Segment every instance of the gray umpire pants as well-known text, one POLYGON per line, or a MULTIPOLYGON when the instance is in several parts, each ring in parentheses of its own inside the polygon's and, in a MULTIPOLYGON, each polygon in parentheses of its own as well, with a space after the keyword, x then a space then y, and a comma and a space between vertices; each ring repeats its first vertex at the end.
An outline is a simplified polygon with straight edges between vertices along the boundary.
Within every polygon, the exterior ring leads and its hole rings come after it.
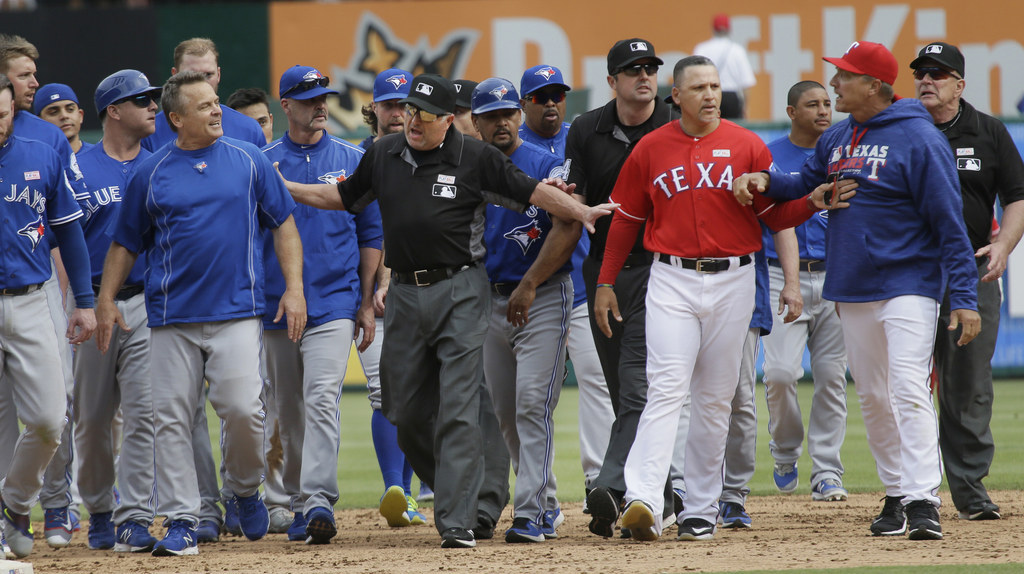
POLYGON ((288 338, 286 329, 267 330, 264 335, 267 373, 275 392, 279 417, 287 423, 279 426, 284 457, 283 482, 293 511, 307 514, 315 508, 322 507, 332 510, 339 497, 337 467, 340 442, 340 419, 339 402, 355 325, 352 319, 339 319, 306 329, 298 344, 288 338))
MULTIPOLYGON (((795 322, 785 324, 780 316, 775 315, 771 334, 764 337, 764 382, 769 416, 770 450, 776 464, 795 464, 800 457, 805 432, 797 392, 797 382, 803 375, 802 360, 805 346, 809 351, 814 388, 807 430, 807 446, 812 463, 810 482, 812 487, 829 478, 841 480, 844 472, 840 451, 845 438, 847 410, 846 395, 846 380, 847 360, 841 324, 835 309, 835 303, 821 298, 826 273, 800 271, 800 283, 804 305, 802 314, 795 322)), ((771 302, 777 302, 784 283, 782 269, 770 266, 771 302)))
POLYGON ((154 417, 149 362, 149 334, 144 295, 140 293, 132 298, 115 303, 131 330, 126 331, 115 325, 108 351, 101 354, 93 340, 80 345, 74 359, 76 386, 74 397, 75 441, 81 462, 79 484, 82 501, 89 514, 114 511, 114 522, 119 525, 129 520, 148 525, 154 520, 154 417), (113 422, 120 407, 124 422, 120 456, 116 455, 117 438, 114 433, 113 422), (122 502, 116 506, 113 492, 116 478, 122 502))
POLYGON ((484 477, 482 437, 479 419, 483 379, 482 350, 490 307, 489 285, 484 267, 475 265, 443 281, 422 287, 391 281, 385 313, 385 335, 381 360, 382 412, 397 428, 398 442, 417 475, 435 489, 435 524, 439 533, 449 528, 472 529, 477 523, 478 497, 484 477))
POLYGON ((965 511, 991 500, 981 480, 988 475, 995 448, 990 426, 994 398, 991 365, 997 338, 1000 315, 1001 295, 998 282, 980 282, 980 276, 987 272, 988 257, 977 259, 979 278, 977 285, 978 308, 982 322, 982 331, 971 343, 963 347, 957 347, 956 342, 960 331, 948 332, 950 310, 948 293, 940 309, 935 354, 938 375, 939 419, 939 442, 951 497, 958 510, 965 511))
POLYGON ((151 329, 151 368, 153 402, 155 407, 156 473, 159 506, 156 512, 172 520, 184 520, 197 523, 200 515, 200 494, 194 459, 192 430, 197 408, 204 399, 204 379, 209 382, 209 399, 222 422, 222 435, 225 489, 239 496, 255 495, 262 481, 265 464, 261 363, 262 327, 259 317, 223 321, 168 325, 151 329))
POLYGON ((495 293, 491 295, 491 310, 488 330, 483 352, 484 372, 497 417, 516 475, 513 516, 527 518, 537 524, 543 524, 544 512, 558 509, 554 469, 554 431, 553 412, 557 405, 565 373, 566 345, 573 298, 573 282, 567 273, 554 276, 536 290, 536 296, 529 310, 529 323, 518 328, 507 321, 509 297, 495 293))

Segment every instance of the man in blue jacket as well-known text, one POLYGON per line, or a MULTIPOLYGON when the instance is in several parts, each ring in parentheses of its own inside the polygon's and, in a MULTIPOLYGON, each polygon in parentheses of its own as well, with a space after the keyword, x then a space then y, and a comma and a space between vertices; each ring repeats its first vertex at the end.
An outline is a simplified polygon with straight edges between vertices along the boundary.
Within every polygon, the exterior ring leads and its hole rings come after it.
POLYGON ((733 188, 741 202, 749 201, 750 193, 770 191, 771 196, 794 198, 826 180, 853 179, 859 186, 849 208, 831 213, 826 239, 827 258, 824 298, 837 302, 849 361, 867 428, 867 438, 886 492, 885 506, 870 528, 876 537, 907 534, 914 540, 942 538, 938 512, 941 477, 936 420, 928 383, 939 308, 948 281, 951 308, 949 330, 964 329, 956 344, 967 345, 981 329, 976 293, 977 271, 961 213, 963 208, 951 149, 919 100, 902 100, 892 92, 898 69, 896 59, 883 45, 856 41, 841 58, 824 58, 838 68, 830 84, 836 92, 836 110, 851 115, 824 133, 799 174, 746 174, 736 179, 733 188))

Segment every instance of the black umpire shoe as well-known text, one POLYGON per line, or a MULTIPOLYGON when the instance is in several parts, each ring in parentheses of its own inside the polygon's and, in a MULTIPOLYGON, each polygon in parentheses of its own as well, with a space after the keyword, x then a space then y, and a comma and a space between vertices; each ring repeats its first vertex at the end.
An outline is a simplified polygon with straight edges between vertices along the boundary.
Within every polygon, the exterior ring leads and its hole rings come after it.
POLYGON ((999 507, 990 501, 986 501, 979 504, 970 506, 964 511, 959 512, 959 518, 965 520, 977 521, 982 520, 997 520, 1001 518, 999 507))
POLYGON ((909 540, 941 540, 943 536, 940 525, 938 509, 930 502, 926 500, 918 500, 909 503, 906 507, 906 513, 909 524, 909 540))
POLYGON ((592 489, 587 498, 587 506, 590 512, 591 518, 589 529, 593 534, 607 538, 614 536, 615 527, 620 515, 620 500, 610 489, 599 486, 592 489))
POLYGON ((870 530, 874 536, 899 536, 905 534, 907 530, 907 520, 900 497, 886 496, 884 506, 881 512, 874 520, 871 525, 870 530))
POLYGON ((471 548, 476 546, 476 541, 473 532, 462 528, 453 527, 447 529, 441 534, 442 540, 441 548, 471 548))
POLYGON ((476 540, 492 539, 494 537, 495 523, 490 517, 480 514, 476 525, 472 530, 473 535, 476 540))

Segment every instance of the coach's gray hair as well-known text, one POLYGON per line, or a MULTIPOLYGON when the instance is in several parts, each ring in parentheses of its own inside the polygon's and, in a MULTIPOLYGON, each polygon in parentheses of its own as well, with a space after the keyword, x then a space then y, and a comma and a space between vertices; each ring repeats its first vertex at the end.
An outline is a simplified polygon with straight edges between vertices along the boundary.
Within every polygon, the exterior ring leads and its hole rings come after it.
POLYGON ((715 66, 714 62, 708 57, 700 55, 691 55, 678 60, 673 69, 673 82, 676 87, 680 86, 683 74, 686 68, 693 66, 715 66))
POLYGON ((177 127, 170 120, 170 115, 172 112, 181 115, 185 104, 180 91, 183 86, 206 82, 206 77, 204 73, 193 71, 182 71, 169 78, 163 87, 160 102, 164 112, 167 117, 169 126, 173 132, 177 133, 177 127))

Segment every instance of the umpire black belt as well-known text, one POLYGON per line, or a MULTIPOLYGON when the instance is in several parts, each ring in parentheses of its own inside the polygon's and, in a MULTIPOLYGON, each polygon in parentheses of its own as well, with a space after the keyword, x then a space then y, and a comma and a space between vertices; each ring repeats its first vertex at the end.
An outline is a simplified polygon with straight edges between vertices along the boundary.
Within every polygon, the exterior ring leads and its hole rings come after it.
POLYGON ((45 283, 38 283, 36 284, 28 285, 23 287, 11 288, 7 288, 0 290, 0 295, 7 296, 13 296, 24 295, 40 289, 45 283))
MULTIPOLYGON (((657 258, 660 262, 674 266, 693 270, 704 273, 715 273, 728 270, 731 265, 731 260, 727 258, 723 259, 704 258, 698 259, 692 259, 674 256, 662 253, 657 255, 657 258)), ((738 257, 740 267, 752 263, 752 258, 749 254, 738 257)))
POLYGON ((392 271, 391 277, 392 281, 403 284, 413 284, 420 287, 429 285, 449 279, 458 273, 476 265, 475 261, 474 263, 458 266, 419 270, 410 272, 402 272, 392 271))
MULTIPOLYGON (((127 285, 122 287, 114 297, 114 301, 125 301, 130 299, 135 296, 144 292, 144 285, 127 285)), ((94 294, 99 297, 100 285, 94 284, 93 285, 94 294)))
MULTIPOLYGON (((826 270, 826 262, 822 260, 800 259, 799 262, 799 270, 809 272, 822 272, 826 270)), ((775 258, 769 258, 768 262, 770 266, 780 268, 782 267, 781 262, 775 258)))

